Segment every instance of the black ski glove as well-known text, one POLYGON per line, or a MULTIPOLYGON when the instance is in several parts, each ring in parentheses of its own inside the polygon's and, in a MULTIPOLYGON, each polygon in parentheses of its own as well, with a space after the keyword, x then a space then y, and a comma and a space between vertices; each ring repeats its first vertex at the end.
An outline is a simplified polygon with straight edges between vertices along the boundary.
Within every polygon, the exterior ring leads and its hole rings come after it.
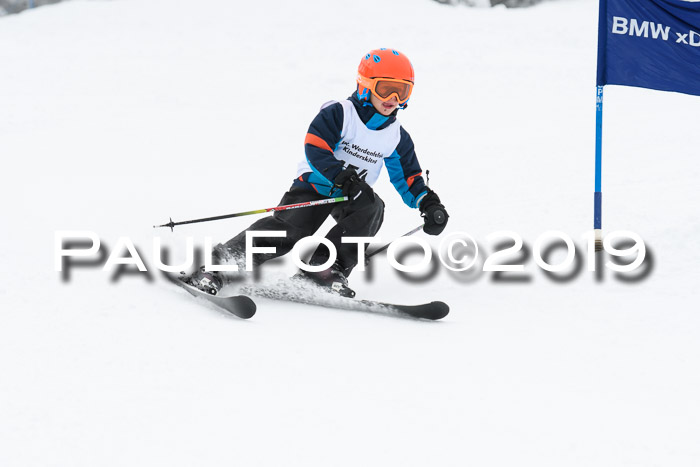
POLYGON ((374 191, 366 182, 359 177, 354 168, 344 168, 335 178, 334 183, 335 187, 341 189, 343 196, 349 196, 349 203, 353 203, 356 205, 373 203, 375 199, 374 191))
POLYGON ((430 235, 439 235, 446 227, 449 216, 446 211, 444 206, 435 192, 429 189, 427 194, 422 200, 419 208, 424 220, 423 231, 430 235))

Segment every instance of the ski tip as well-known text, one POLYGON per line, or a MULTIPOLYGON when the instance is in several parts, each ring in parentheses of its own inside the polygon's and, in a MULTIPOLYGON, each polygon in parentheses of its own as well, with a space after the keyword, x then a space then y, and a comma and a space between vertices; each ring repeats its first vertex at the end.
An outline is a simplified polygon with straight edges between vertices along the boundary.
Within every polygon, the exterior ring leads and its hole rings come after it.
POLYGON ((391 308, 395 309, 402 314, 421 319, 430 320, 439 320, 447 316, 449 312, 449 307, 446 303, 439 301, 433 301, 433 302, 416 305, 387 305, 391 308))
POLYGON ((237 297, 236 306, 236 310, 235 315, 243 319, 249 319, 255 315, 257 308, 256 304, 251 298, 247 296, 242 295, 237 297))
POLYGON ((439 301, 431 302, 431 311, 425 318, 433 320, 437 320, 441 319, 445 317, 449 314, 449 307, 446 303, 439 301))

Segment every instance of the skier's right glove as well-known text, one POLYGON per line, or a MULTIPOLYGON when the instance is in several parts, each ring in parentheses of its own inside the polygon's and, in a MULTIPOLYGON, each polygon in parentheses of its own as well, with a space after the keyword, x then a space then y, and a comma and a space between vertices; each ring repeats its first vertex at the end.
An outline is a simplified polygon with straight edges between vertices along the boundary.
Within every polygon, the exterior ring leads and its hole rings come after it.
POLYGON ((430 235, 438 235, 445 229, 449 216, 446 211, 444 206, 435 192, 429 189, 428 192, 422 200, 419 207, 421 213, 424 219, 423 231, 430 235))
POLYGON ((375 198, 373 189, 363 180, 358 175, 354 168, 346 168, 339 173, 335 178, 334 183, 335 187, 342 190, 342 194, 349 197, 349 201, 357 206, 363 204, 369 204, 374 202, 375 198))

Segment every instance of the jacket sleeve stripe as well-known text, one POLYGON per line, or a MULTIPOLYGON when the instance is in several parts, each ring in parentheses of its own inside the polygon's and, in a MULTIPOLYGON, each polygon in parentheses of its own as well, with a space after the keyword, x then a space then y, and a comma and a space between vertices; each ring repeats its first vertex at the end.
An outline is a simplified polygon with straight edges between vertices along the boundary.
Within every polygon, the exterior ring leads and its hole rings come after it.
POLYGON ((406 182, 409 188, 411 187, 414 182, 416 178, 422 175, 422 171, 418 173, 411 176, 406 179, 406 182))
POLYGON ((417 159, 413 143, 408 133, 401 127, 401 137, 396 149, 389 158, 385 159, 385 163, 392 183, 401 196, 405 204, 413 208, 417 208, 420 202, 427 191, 422 175, 422 171, 417 159))
POLYGON ((333 154, 333 150, 330 146, 325 140, 318 136, 311 133, 307 133, 304 143, 317 147, 321 149, 327 150, 333 154))
POLYGON ((412 193, 404 175, 404 171, 401 163, 399 154, 395 151, 390 157, 385 159, 385 165, 389 174, 391 183, 392 183, 397 191, 401 196, 405 204, 412 208, 417 208, 417 197, 412 193))

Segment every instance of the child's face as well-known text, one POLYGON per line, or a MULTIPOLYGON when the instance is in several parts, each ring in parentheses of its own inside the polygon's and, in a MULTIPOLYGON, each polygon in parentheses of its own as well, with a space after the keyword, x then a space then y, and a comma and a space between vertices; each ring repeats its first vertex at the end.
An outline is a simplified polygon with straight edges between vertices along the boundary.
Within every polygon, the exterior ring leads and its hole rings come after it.
POLYGON ((370 102, 379 113, 384 116, 389 116, 398 106, 398 101, 396 96, 392 96, 389 100, 385 101, 381 100, 372 93, 371 92, 370 98, 370 102))

